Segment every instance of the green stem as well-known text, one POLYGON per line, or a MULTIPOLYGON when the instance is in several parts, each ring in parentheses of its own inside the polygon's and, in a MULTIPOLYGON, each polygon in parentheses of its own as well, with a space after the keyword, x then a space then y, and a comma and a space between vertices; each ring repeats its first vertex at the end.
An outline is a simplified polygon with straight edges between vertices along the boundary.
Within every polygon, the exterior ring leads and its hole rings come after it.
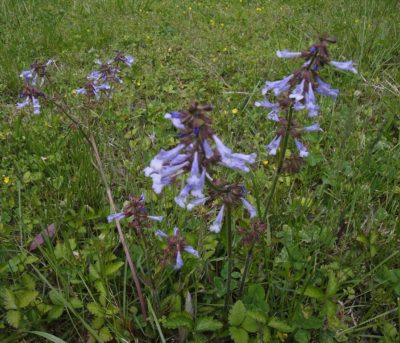
POLYGON ((225 218, 225 223, 227 231, 227 253, 228 261, 227 282, 227 287, 225 299, 224 309, 226 310, 231 301, 231 286, 232 262, 232 219, 231 206, 227 204, 227 212, 225 218))
MULTIPOLYGON (((292 123, 293 111, 291 106, 288 111, 287 120, 287 124, 282 144, 280 150, 280 154, 278 164, 266 203, 264 215, 261 217, 262 221, 266 220, 270 206, 271 206, 273 197, 275 193, 277 184, 281 171, 285 157, 286 152, 288 144, 288 140, 292 123)), ((243 294, 247 276, 249 270, 255 244, 254 242, 249 249, 246 256, 245 265, 239 289, 239 297, 243 294)))

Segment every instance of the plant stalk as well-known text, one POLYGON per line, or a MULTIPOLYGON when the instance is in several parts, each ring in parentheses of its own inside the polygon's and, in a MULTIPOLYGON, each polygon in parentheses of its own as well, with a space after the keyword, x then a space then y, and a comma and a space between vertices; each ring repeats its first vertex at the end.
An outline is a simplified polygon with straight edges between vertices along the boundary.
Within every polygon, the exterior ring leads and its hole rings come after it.
MULTIPOLYGON (((280 154, 278 164, 266 203, 264 215, 261 217, 262 221, 266 220, 270 206, 271 206, 273 197, 275 193, 277 184, 281 171, 285 157, 286 152, 287 148, 289 135, 291 127, 293 115, 292 107, 290 107, 288 111, 287 120, 287 124, 283 141, 282 145, 280 149, 280 154)), ((242 296, 245 286, 247 275, 249 270, 255 244, 254 242, 249 249, 246 256, 245 265, 239 289, 239 296, 242 296)))
POLYGON ((227 250, 228 264, 226 293, 225 300, 224 309, 227 310, 228 306, 231 302, 231 278, 233 261, 232 260, 232 220, 231 205, 227 205, 227 212, 225 218, 225 223, 227 231, 227 250))
MULTIPOLYGON (((146 321, 148 317, 147 312, 146 305, 138 276, 137 270, 133 261, 131 257, 127 243, 119 221, 117 219, 115 222, 121 243, 122 244, 127 261, 130 268, 133 280, 134 281, 140 304, 142 314, 146 321)), ((92 133, 90 133, 89 140, 93 152, 95 157, 100 175, 105 187, 109 203, 112 211, 116 213, 116 209, 111 190, 108 184, 105 174, 102 162, 100 157, 95 139, 92 133)))

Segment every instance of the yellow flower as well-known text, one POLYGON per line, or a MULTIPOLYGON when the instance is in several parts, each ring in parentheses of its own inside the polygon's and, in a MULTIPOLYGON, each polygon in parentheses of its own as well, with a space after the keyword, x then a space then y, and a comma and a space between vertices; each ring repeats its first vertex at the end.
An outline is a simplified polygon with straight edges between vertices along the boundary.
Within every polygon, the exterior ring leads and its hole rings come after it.
POLYGON ((265 167, 268 166, 269 162, 268 160, 265 160, 264 159, 263 164, 265 167))
POLYGON ((240 111, 236 108, 235 108, 234 109, 233 108, 231 112, 233 113, 231 114, 236 114, 240 111))
POLYGON ((71 91, 72 95, 76 95, 76 90, 74 89, 71 91))
POLYGON ((4 176, 3 179, 4 183, 7 184, 10 182, 10 177, 8 176, 4 176))
POLYGON ((258 12, 262 11, 262 8, 261 7, 257 7, 256 10, 258 12))

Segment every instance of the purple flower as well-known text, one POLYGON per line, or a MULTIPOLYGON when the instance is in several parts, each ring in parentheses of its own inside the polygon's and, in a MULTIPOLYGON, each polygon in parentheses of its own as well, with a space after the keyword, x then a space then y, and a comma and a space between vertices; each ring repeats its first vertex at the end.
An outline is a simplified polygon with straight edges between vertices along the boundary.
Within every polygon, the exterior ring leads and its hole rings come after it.
POLYGON ((24 101, 16 104, 17 109, 21 109, 26 106, 32 103, 33 108, 34 110, 34 114, 36 115, 40 114, 40 105, 39 101, 36 97, 32 96, 27 96, 24 101))
POLYGON ((220 164, 224 166, 229 168, 243 170, 241 171, 247 172, 251 169, 246 165, 255 163, 256 159, 256 154, 254 153, 248 155, 240 153, 232 153, 231 149, 225 146, 221 140, 215 135, 213 135, 213 139, 216 144, 216 147, 220 156, 220 164))
POLYGON ((281 51, 279 49, 276 53, 276 55, 280 58, 290 58, 299 57, 303 54, 300 52, 292 52, 285 49, 281 51))
POLYGON ((207 159, 211 159, 209 158, 213 157, 214 153, 210 145, 207 140, 208 139, 204 139, 203 141, 203 145, 204 153, 207 159))
POLYGON ((316 103, 315 95, 314 94, 311 83, 309 83, 308 92, 306 92, 305 97, 305 106, 308 111, 309 111, 308 114, 309 117, 314 117, 318 116, 319 107, 316 103))
POLYGON ((275 136, 271 142, 267 145, 266 146, 267 149, 269 154, 275 156, 277 152, 277 150, 279 147, 282 137, 281 135, 277 135, 279 136, 275 136))
POLYGON ((297 148, 299 151, 299 156, 302 157, 306 157, 310 154, 309 153, 307 149, 299 140, 295 139, 295 143, 297 148))
POLYGON ((297 85, 293 90, 289 96, 289 98, 294 99, 295 102, 297 102, 303 99, 305 97, 303 96, 305 80, 303 79, 300 84, 297 85))
POLYGON ((118 221, 124 218, 125 218, 125 214, 122 212, 118 213, 116 213, 110 214, 107 218, 108 223, 109 223, 115 220, 116 221, 118 221))
POLYGON ((330 96, 334 99, 336 99, 339 93, 339 91, 338 89, 334 89, 328 84, 324 82, 318 77, 316 77, 317 82, 318 84, 316 89, 315 90, 319 93, 325 96, 330 96))
POLYGON ((301 130, 309 132, 319 131, 323 131, 320 127, 319 123, 316 123, 309 126, 301 128, 303 129, 301 130))
POLYGON ((290 75, 281 80, 273 81, 266 81, 266 85, 262 90, 262 94, 265 95, 271 90, 273 90, 275 95, 276 96, 277 96, 281 93, 288 90, 290 87, 290 81, 293 77, 293 74, 290 75))
POLYGON ((185 127, 182 122, 181 119, 181 113, 179 112, 169 112, 164 115, 164 119, 165 118, 171 121, 171 122, 176 128, 181 129, 185 129, 185 127))
POLYGON ((273 121, 278 122, 279 120, 280 105, 277 103, 272 103, 267 100, 268 99, 264 99, 259 102, 255 102, 255 106, 258 107, 262 107, 266 108, 271 109, 271 112, 267 115, 268 119, 272 120, 273 121))
POLYGON ((130 67, 134 64, 135 60, 133 56, 129 55, 126 55, 124 59, 123 60, 124 63, 129 67, 130 67))
POLYGON ((162 221, 164 217, 162 216, 150 216, 150 215, 146 217, 149 219, 155 221, 160 222, 162 221))
POLYGON ((223 221, 224 210, 224 206, 223 204, 216 218, 213 223, 210 227, 210 231, 215 233, 219 233, 222 227, 223 221))
POLYGON ((329 63, 336 68, 340 70, 349 71, 350 71, 355 74, 357 74, 358 73, 356 69, 353 67, 353 63, 350 59, 350 61, 341 62, 335 61, 330 61, 329 63))
POLYGON ((177 227, 175 227, 174 232, 172 237, 160 230, 157 230, 156 235, 157 235, 168 240, 168 245, 164 252, 164 257, 170 259, 174 259, 175 263, 175 269, 178 270, 182 268, 184 264, 182 256, 182 252, 184 251, 198 258, 199 258, 199 254, 197 250, 194 249, 192 245, 187 245, 183 237, 181 236, 177 227))
POLYGON ((242 197, 240 198, 244 206, 247 210, 249 212, 250 218, 253 218, 257 216, 257 213, 256 209, 244 198, 242 197))

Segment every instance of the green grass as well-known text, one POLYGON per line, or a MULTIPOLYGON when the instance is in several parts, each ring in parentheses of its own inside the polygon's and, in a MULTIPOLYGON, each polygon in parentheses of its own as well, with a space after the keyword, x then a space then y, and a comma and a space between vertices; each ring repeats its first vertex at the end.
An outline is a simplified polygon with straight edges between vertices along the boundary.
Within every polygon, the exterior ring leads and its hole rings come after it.
MULTIPOLYGON (((109 0, 67 1, 23 0, 0 2, 0 139, 1 153, 0 220, 0 338, 0 342, 37 342, 42 338, 28 331, 47 332, 67 342, 87 341, 90 334, 102 340, 153 342, 174 341, 189 334, 187 341, 229 341, 229 326, 223 307, 226 267, 225 250, 218 237, 207 232, 217 210, 208 207, 187 213, 172 202, 180 185, 165 190, 161 198, 150 192, 151 182, 141 172, 161 147, 174 146, 176 131, 163 116, 167 111, 185 108, 193 100, 215 105, 212 116, 217 134, 236 151, 257 152, 259 163, 249 175, 227 172, 228 179, 244 180, 254 204, 256 188, 265 203, 276 163, 268 157, 264 146, 274 137, 274 126, 253 103, 261 98, 261 83, 283 77, 299 64, 293 60, 280 60, 274 55, 277 49, 299 50, 312 43, 319 32, 327 32, 339 40, 331 51, 335 60, 354 59, 360 74, 355 76, 325 68, 322 74, 328 82, 341 91, 337 103, 322 99, 320 123, 325 132, 307 137, 311 154, 300 173, 281 177, 268 221, 269 233, 256 248, 250 275, 251 291, 242 298, 248 312, 262 311, 260 326, 273 341, 324 342, 395 342, 400 334, 400 285, 399 244, 400 182, 399 116, 400 76, 398 1, 277 1, 157 1, 109 0), (142 247, 134 233, 125 228, 131 251, 142 279, 151 314, 148 323, 143 321, 128 267, 116 263, 125 261, 114 227, 104 220, 111 211, 91 152, 80 133, 50 102, 42 101, 42 115, 36 116, 14 109, 21 83, 18 74, 35 60, 57 59, 50 94, 66 94, 67 101, 78 109, 76 115, 90 119, 117 206, 121 208, 126 197, 146 192, 152 213, 166 215, 166 222, 149 229, 149 250, 142 247), (116 49, 135 55, 137 63, 127 72, 121 90, 99 110, 84 111, 72 91, 82 85, 96 58, 108 59, 116 49), (160 267, 161 245, 152 235, 156 228, 168 230, 177 225, 201 252, 201 260, 187 259, 182 272, 160 267), (27 251, 34 236, 53 222, 58 228, 56 239, 33 254, 27 251), (205 317, 224 323, 222 329, 195 332, 201 321, 212 327, 205 317), (188 291, 191 295, 195 314, 194 325, 183 312, 188 291), (322 320, 304 327, 304 316, 322 320), (17 323, 10 325, 10 316, 16 316, 21 316, 17 323)), ((243 268, 246 249, 240 246, 236 233, 233 288, 243 268)))

